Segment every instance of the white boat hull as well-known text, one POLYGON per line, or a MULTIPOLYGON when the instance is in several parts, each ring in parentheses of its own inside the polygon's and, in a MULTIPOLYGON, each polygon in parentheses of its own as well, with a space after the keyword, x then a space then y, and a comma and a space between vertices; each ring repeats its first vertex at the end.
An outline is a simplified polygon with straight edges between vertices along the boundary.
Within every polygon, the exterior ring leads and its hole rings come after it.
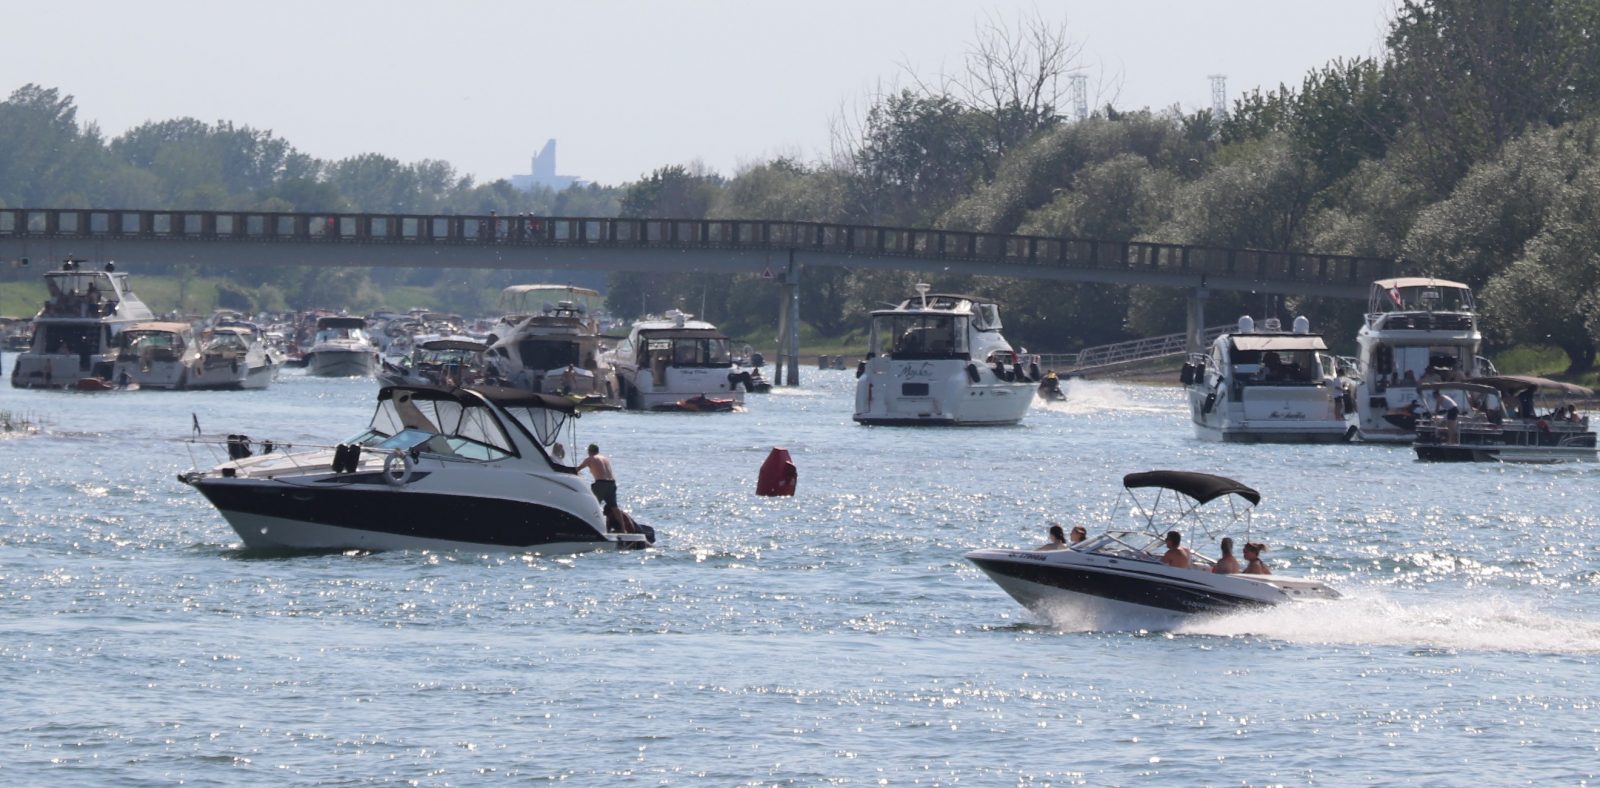
POLYGON ((1037 382, 1025 378, 1009 381, 999 378, 991 367, 959 359, 923 360, 899 360, 882 355, 866 362, 864 371, 857 383, 854 420, 862 425, 997 426, 1018 424, 1028 411, 1037 390, 1037 382))
POLYGON ((662 381, 658 383, 652 370, 631 368, 618 365, 617 372, 622 381, 627 406, 634 409, 651 410, 672 406, 681 401, 704 395, 716 399, 731 399, 736 406, 744 404, 744 390, 730 384, 729 376, 734 370, 730 367, 665 367, 662 381))

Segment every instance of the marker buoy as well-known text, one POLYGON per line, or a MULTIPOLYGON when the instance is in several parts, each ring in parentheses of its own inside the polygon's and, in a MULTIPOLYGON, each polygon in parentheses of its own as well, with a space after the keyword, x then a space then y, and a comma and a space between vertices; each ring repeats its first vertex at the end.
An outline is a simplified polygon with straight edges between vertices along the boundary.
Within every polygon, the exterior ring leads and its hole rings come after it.
POLYGON ((797 480, 797 470, 786 449, 774 447, 760 468, 756 493, 760 496, 794 496, 797 480))

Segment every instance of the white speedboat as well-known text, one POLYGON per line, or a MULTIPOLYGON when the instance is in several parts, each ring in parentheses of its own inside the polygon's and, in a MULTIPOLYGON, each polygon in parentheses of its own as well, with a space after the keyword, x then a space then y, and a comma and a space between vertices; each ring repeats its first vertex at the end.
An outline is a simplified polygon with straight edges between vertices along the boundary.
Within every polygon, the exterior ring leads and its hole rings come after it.
POLYGON ((284 363, 284 354, 269 344, 263 331, 253 324, 243 321, 216 321, 200 335, 200 355, 193 374, 189 376, 188 389, 204 389, 255 390, 269 387, 284 363))
POLYGON ((488 356, 499 377, 518 388, 579 398, 585 408, 620 407, 620 387, 616 371, 602 351, 598 322, 590 317, 590 304, 599 298, 597 290, 563 285, 517 285, 504 289, 501 301, 508 311, 495 327, 488 356))
POLYGON ((359 317, 329 316, 317 318, 316 335, 308 355, 310 374, 321 377, 358 377, 371 376, 378 367, 378 349, 367 335, 365 320, 359 317))
POLYGON ((59 270, 44 273, 49 297, 33 321, 32 345, 18 354, 12 369, 11 382, 15 388, 63 388, 76 386, 81 379, 92 378, 103 382, 111 380, 119 347, 116 334, 132 324, 154 320, 154 314, 133 292, 125 273, 116 272, 110 262, 101 270, 84 269, 82 260, 67 260, 59 270))
POLYGON ((1123 478, 1130 512, 1138 524, 1133 528, 1113 528, 1062 549, 979 549, 965 556, 1022 605, 1042 614, 1080 617, 1094 623, 1174 621, 1196 614, 1217 614, 1296 601, 1336 599, 1340 594, 1320 581, 1273 574, 1218 574, 1211 572, 1213 561, 1191 550, 1192 568, 1175 568, 1160 561, 1166 532, 1175 530, 1186 537, 1216 534, 1221 529, 1248 538, 1250 509, 1261 500, 1258 492, 1233 480, 1209 474, 1165 470, 1130 474, 1123 478), (1203 506, 1219 499, 1228 499, 1227 512, 1203 506), (1145 491, 1145 501, 1134 491, 1145 491))
POLYGON ((409 356, 383 359, 377 377, 382 385, 415 385, 462 386, 483 383, 486 376, 486 345, 463 337, 417 339, 409 356))
POLYGON ((574 442, 570 427, 576 408, 565 399, 501 387, 446 388, 396 385, 379 391, 377 408, 365 432, 341 445, 294 452, 290 447, 233 435, 224 442, 231 459, 208 470, 190 472, 179 477, 207 498, 251 549, 399 549, 524 550, 550 554, 645 546, 654 533, 609 533, 599 502, 573 467, 553 458, 566 455, 560 441, 574 442))
POLYGON ((186 388, 198 365, 201 353, 192 327, 189 323, 149 321, 129 325, 118 334, 118 352, 111 377, 112 384, 123 386, 135 384, 142 388, 176 390, 186 388))
POLYGON ((1236 442, 1310 443, 1346 441, 1354 428, 1345 422, 1345 399, 1336 363, 1321 335, 1310 333, 1308 319, 1302 316, 1295 319, 1293 332, 1281 332, 1276 320, 1267 320, 1260 331, 1250 316, 1240 317, 1237 331, 1220 335, 1206 354, 1192 354, 1182 373, 1196 435, 1203 439, 1236 442))
POLYGON ((673 309, 662 318, 647 318, 634 322, 626 338, 602 358, 602 364, 609 363, 616 371, 623 398, 629 408, 646 410, 727 411, 741 409, 749 373, 733 363, 730 340, 711 323, 693 319, 691 315, 673 309))
POLYGON ((1359 354, 1355 367, 1346 371, 1345 388, 1352 405, 1345 414, 1361 441, 1409 443, 1414 439, 1413 420, 1407 413, 1418 399, 1417 383, 1443 379, 1461 379, 1496 374, 1491 362, 1478 356, 1482 341, 1472 293, 1466 284, 1424 277, 1409 277, 1375 281, 1371 287, 1365 320, 1357 335, 1359 354))
POLYGON ((1419 461, 1545 463, 1576 461, 1597 462, 1597 437, 1586 416, 1577 411, 1575 402, 1592 402, 1596 392, 1583 387, 1537 376, 1487 376, 1463 382, 1434 382, 1419 384, 1419 403, 1413 447, 1419 461))
POLYGON ((1018 354, 1000 333, 1002 328, 997 304, 975 296, 929 293, 929 285, 917 284, 917 294, 896 307, 872 312, 868 359, 858 366, 854 421, 871 425, 1006 425, 1019 423, 1031 404, 1041 379, 1038 363, 1018 354))

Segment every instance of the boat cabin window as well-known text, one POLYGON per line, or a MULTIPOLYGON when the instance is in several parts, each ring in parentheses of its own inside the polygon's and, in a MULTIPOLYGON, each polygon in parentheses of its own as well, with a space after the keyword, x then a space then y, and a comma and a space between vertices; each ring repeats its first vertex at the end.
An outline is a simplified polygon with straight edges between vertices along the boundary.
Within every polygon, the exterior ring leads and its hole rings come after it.
POLYGON ((725 337, 702 337, 659 337, 647 339, 646 345, 649 357, 640 363, 649 363, 661 357, 673 366, 685 367, 706 366, 732 366, 731 342, 725 337))
POLYGON ((35 348, 37 352, 50 354, 61 353, 71 354, 96 353, 100 352, 103 326, 97 323, 87 324, 44 324, 36 331, 35 348))
POLYGON ((1389 289, 1385 298, 1374 298, 1382 312, 1474 312, 1475 308, 1471 290, 1467 288, 1437 285, 1416 285, 1389 289))
POLYGON ((549 339, 525 339, 518 344, 518 350, 524 369, 545 370, 564 368, 568 364, 578 365, 579 361, 579 346, 577 342, 561 341, 553 341, 549 339))
POLYGON ((1298 383, 1317 382, 1324 371, 1325 357, 1313 350, 1245 350, 1233 349, 1230 355, 1235 380, 1258 383, 1298 383))
POLYGON ((1431 380, 1454 380, 1464 377, 1472 368, 1471 348, 1458 346, 1396 346, 1392 348, 1393 358, 1393 383, 1401 382, 1408 371, 1416 381, 1423 382, 1431 380))
POLYGON ((565 413, 541 407, 507 407, 506 411, 516 421, 536 440, 542 445, 547 447, 559 440, 562 430, 570 417, 565 413))
POLYGON ((967 354, 966 331, 968 317, 945 314, 908 313, 874 315, 872 333, 875 353, 885 353, 895 358, 965 358, 967 354))
POLYGON ((1001 331, 1002 326, 997 305, 993 304, 977 304, 970 322, 973 328, 980 331, 1001 331))

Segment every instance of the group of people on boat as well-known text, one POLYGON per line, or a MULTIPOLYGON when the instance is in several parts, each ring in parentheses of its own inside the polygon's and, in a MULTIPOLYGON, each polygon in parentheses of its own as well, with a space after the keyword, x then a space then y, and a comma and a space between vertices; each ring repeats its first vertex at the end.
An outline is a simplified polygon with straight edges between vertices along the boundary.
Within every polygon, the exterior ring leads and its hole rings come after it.
MULTIPOLYGON (((1211 564, 1210 572, 1217 574, 1271 574, 1270 570, 1260 556, 1267 549, 1263 543, 1246 542, 1243 548, 1244 566, 1233 555, 1235 543, 1232 537, 1224 537, 1220 543, 1221 557, 1211 564)), ((1182 546, 1182 534, 1175 530, 1166 532, 1164 543, 1167 549, 1159 559, 1161 563, 1175 568, 1202 569, 1196 566, 1189 549, 1182 546)), ((1051 523, 1048 530, 1049 540, 1035 550, 1044 551, 1066 549, 1087 539, 1087 531, 1082 525, 1071 528, 1070 539, 1060 525, 1051 523)))

